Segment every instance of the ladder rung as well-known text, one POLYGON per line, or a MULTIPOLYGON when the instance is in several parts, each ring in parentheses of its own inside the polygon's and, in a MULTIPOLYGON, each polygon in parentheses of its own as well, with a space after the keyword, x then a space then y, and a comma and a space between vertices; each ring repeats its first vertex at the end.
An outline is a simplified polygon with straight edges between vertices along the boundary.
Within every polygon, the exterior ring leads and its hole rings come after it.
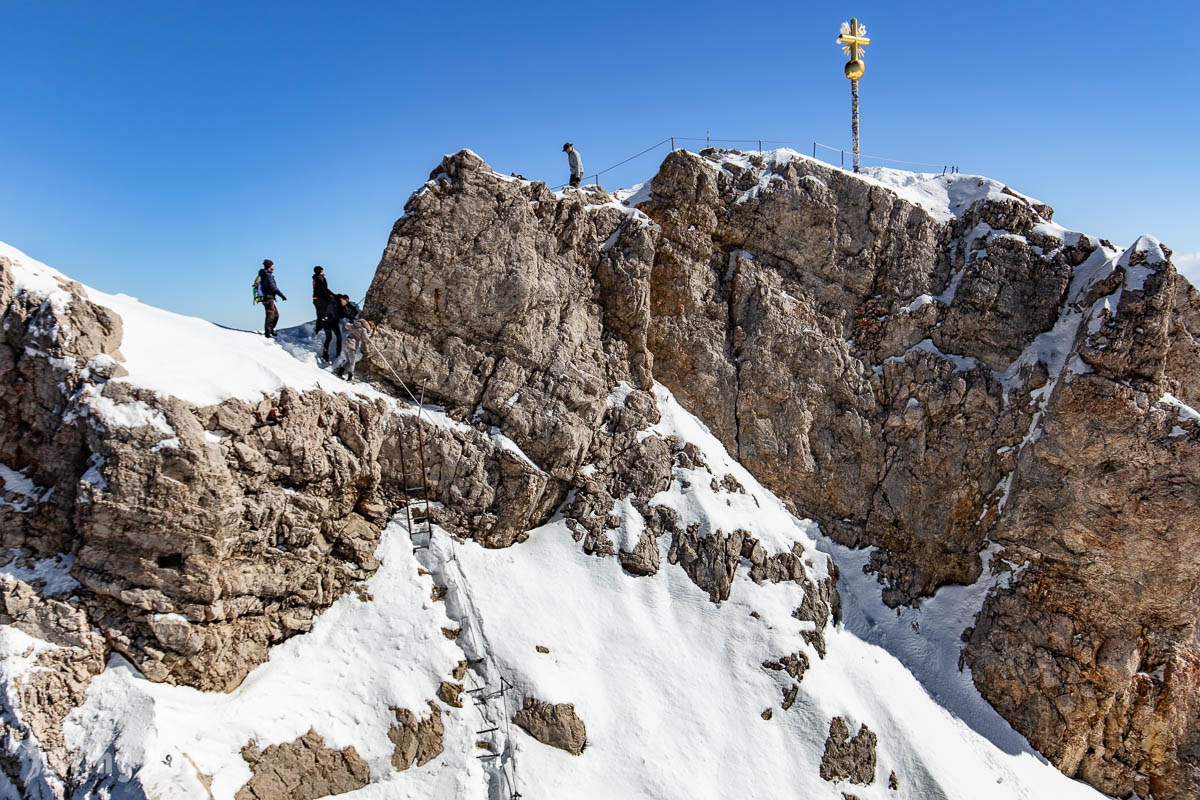
POLYGON ((476 735, 480 735, 492 732, 499 730, 499 727, 493 727, 476 732, 476 735))
POLYGON ((477 759, 489 759, 498 758, 500 754, 487 754, 478 756, 477 755, 477 759))

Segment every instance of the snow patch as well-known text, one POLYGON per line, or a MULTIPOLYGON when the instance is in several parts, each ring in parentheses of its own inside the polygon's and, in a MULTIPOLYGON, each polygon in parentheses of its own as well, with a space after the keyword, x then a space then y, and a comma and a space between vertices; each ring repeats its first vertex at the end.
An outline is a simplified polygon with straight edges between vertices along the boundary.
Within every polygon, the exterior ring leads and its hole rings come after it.
POLYGON ((14 470, 4 464, 0 464, 0 478, 3 482, 3 496, 0 496, 0 506, 21 513, 26 513, 32 510, 35 505, 40 503, 49 497, 50 491, 34 484, 32 480, 23 473, 14 470))
POLYGON ((963 356, 943 353, 930 339, 925 339, 906 350, 903 355, 890 357, 884 361, 884 364, 897 363, 904 363, 908 355, 915 352, 926 352, 950 362, 954 365, 954 372, 969 371, 978 368, 979 362, 973 357, 963 356))
POLYGON ((41 595, 51 597, 67 594, 78 588, 80 584, 71 576, 70 571, 75 562, 75 556, 70 554, 59 554, 45 558, 35 559, 27 558, 19 549, 11 549, 10 553, 12 557, 6 565, 0 567, 0 573, 39 587, 41 595))

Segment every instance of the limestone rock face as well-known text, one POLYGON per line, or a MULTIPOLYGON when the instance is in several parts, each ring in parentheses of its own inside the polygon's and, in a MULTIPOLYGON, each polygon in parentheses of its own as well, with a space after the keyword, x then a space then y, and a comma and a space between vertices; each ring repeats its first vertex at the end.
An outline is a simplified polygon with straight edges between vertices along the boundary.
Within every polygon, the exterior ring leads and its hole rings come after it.
MULTIPOLYGON (((374 555, 382 527, 409 498, 401 455, 418 437, 424 441, 433 491, 452 501, 444 523, 486 537, 503 515, 540 513, 545 476, 479 430, 434 424, 402 402, 290 388, 252 403, 236 399, 203 408, 122 382, 121 319, 113 311, 90 302, 81 286, 64 282, 50 300, 18 287, 10 263, 0 259, 0 378, 8 388, 0 396, 0 463, 6 469, 0 516, 1 555, 29 561, 69 553, 73 590, 53 596, 9 578, 0 583, 0 619, 32 636, 33 669, 16 678, 4 706, 19 723, 0 732, 6 741, 24 742, 25 760, 44 760, 40 790, 53 797, 71 786, 61 729, 62 718, 83 700, 89 682, 114 651, 128 658, 148 679, 229 691, 268 656, 270 646, 310 629, 315 616, 378 569, 374 555)), ((422 732, 422 754, 432 747, 433 734, 422 732)))
POLYGON ((834 717, 831 721, 830 728, 820 768, 821 777, 828 781, 848 781, 855 784, 866 785, 873 783, 875 778, 877 736, 864 724, 857 733, 851 738, 849 728, 842 717, 834 717))
POLYGON ((1090 371, 1053 387, 1038 437, 1019 453, 1010 503, 992 536, 1007 546, 1005 558, 1028 565, 1008 587, 990 596, 971 636, 966 658, 984 695, 1059 767, 1116 796, 1188 797, 1200 790, 1200 649, 1197 638, 1200 592, 1197 511, 1200 506, 1200 453, 1196 421, 1180 421, 1177 406, 1161 400, 1165 392, 1196 407, 1200 400, 1194 385, 1198 335, 1195 290, 1162 259, 1150 264, 1140 242, 1123 257, 1117 273, 1087 292, 1093 315, 1081 325, 1075 347, 1090 371), (1131 274, 1140 268, 1139 289, 1132 288, 1131 274), (1120 296, 1105 306, 1101 297, 1120 296))
POLYGON ((524 705, 512 718, 513 722, 543 744, 558 748, 574 755, 581 755, 586 744, 586 726, 575 712, 573 704, 551 704, 532 698, 526 698, 524 705))
POLYGON ((335 750, 328 747, 321 736, 310 730, 306 735, 292 742, 271 746, 261 751, 252 743, 244 748, 242 754, 253 772, 253 777, 236 795, 237 800, 308 800, 341 794, 362 788, 370 781, 370 769, 353 747, 335 750))
POLYGON ((532 461, 555 481, 569 481, 581 464, 592 435, 599 426, 609 388, 624 379, 643 389, 650 387, 650 358, 645 342, 648 307, 647 274, 656 232, 645 218, 583 191, 561 199, 540 183, 529 184, 495 174, 473 153, 464 151, 448 158, 406 206, 406 215, 397 222, 367 296, 364 313, 384 325, 377 348, 386 355, 368 354, 367 363, 384 382, 394 367, 411 385, 424 385, 427 397, 463 414, 477 413, 519 443, 532 461))
MULTIPOLYGON (((937 217, 881 186, 805 158, 712 150, 669 154, 634 211, 597 189, 553 195, 542 185, 497 176, 470 152, 447 157, 397 222, 367 299, 366 313, 382 324, 382 354, 369 364, 374 375, 419 384, 460 418, 496 428, 535 464, 549 500, 525 518, 537 522, 570 496, 566 514, 588 553, 615 556, 635 576, 662 570, 654 542, 666 536, 668 558, 720 603, 736 565, 756 552, 739 531, 693 531, 651 499, 692 456, 684 448, 637 433, 658 418, 650 381, 662 382, 766 485, 842 544, 875 547, 869 564, 889 605, 915 603, 946 583, 968 584, 985 577, 982 550, 999 552, 986 577, 997 582, 969 638, 966 656, 982 694, 1061 769, 1108 792, 1177 798, 1198 792, 1196 695, 1197 499, 1200 430, 1179 404, 1200 406, 1200 297, 1169 265, 1170 251, 1146 238, 1122 255, 1108 244, 1052 225, 1052 209, 1003 188, 937 217), (618 546, 612 508, 629 501, 646 523, 637 539, 618 546), (605 408, 605 393, 623 381, 628 391, 605 408), (1017 577, 995 578, 1015 564, 1017 577)), ((788 564, 753 562, 757 579, 787 579, 788 564)), ((522 536, 505 519, 484 539, 502 545, 522 536)))
MULTIPOLYGON (((26 671, 8 681, 9 700, 21 713, 6 715, 0 723, 0 742, 10 754, 25 750, 36 743, 45 776, 65 776, 70 766, 63 735, 63 722, 68 713, 83 702, 90 679, 104 669, 106 650, 104 640, 89 624, 85 612, 62 596, 52 596, 41 586, 6 575, 0 575, 0 625, 11 626, 29 637, 24 656, 28 663, 26 671)), ((34 774, 27 785, 22 782, 19 769, 8 770, 9 762, 5 759, 0 765, 15 785, 26 785, 52 796, 60 796, 61 787, 49 782, 39 785, 40 776, 34 774)))
POLYGON ((0 263, 0 300, 4 308, 0 379, 14 388, 0 398, 0 462, 32 481, 39 496, 0 503, 3 544, 43 554, 73 553, 75 578, 83 585, 75 600, 104 636, 105 646, 125 654, 148 678, 220 690, 234 689, 249 670, 266 659, 269 646, 310 628, 314 616, 378 567, 373 556, 383 523, 406 500, 400 449, 416 425, 426 446, 434 492, 443 491, 454 502, 450 520, 485 532, 500 514, 536 514, 545 476, 478 432, 433 426, 400 405, 348 395, 288 389, 255 403, 232 399, 204 409, 121 382, 121 321, 114 312, 90 302, 77 284, 62 286, 65 299, 52 303, 15 290, 9 266, 0 263))
POLYGON ((391 763, 398 770, 405 770, 414 765, 421 767, 442 753, 444 729, 440 709, 435 703, 429 701, 430 715, 425 718, 419 718, 407 709, 395 709, 397 724, 389 729, 388 735, 394 746, 391 763))

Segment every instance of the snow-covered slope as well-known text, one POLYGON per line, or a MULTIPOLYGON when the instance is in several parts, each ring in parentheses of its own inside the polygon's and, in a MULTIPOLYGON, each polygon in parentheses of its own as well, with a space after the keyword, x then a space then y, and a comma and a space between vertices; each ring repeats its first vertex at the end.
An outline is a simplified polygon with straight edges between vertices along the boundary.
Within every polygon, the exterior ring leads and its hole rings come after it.
MULTIPOLYGON (((118 312, 123 323, 122 364, 130 374, 120 379, 162 394, 172 395, 199 406, 215 404, 232 397, 255 401, 286 386, 300 389, 317 388, 327 391, 365 391, 365 387, 355 388, 319 367, 316 357, 317 347, 306 346, 304 333, 311 331, 311 326, 282 330, 278 344, 252 333, 225 328, 199 318, 184 316, 150 306, 124 294, 111 295, 85 286, 89 300, 118 312)), ((47 297, 50 303, 64 303, 69 296, 59 285, 71 279, 4 242, 0 242, 0 255, 20 266, 13 271, 17 287, 47 297)))

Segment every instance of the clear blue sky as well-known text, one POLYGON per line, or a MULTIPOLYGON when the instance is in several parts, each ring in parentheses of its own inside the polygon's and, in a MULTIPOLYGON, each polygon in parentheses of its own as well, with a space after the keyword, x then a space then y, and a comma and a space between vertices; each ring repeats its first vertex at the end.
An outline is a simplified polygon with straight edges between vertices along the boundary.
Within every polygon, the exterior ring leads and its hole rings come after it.
MULTIPOLYGON (((1193 253, 1192 280, 1200 276, 1199 162, 1200 66, 1186 38, 1200 27, 1195 3, 797 3, 636 3, 158 2, 1 2, 6 36, 0 55, 0 238, 98 288, 240 328, 262 325, 248 286, 263 257, 271 257, 289 302, 281 304, 283 326, 311 319, 308 277, 317 262, 327 267, 332 287, 359 298, 366 290, 395 218, 444 153, 470 146, 496 168, 557 184, 567 179, 561 142, 575 141, 589 171, 607 166, 669 135, 784 139, 848 145, 848 89, 835 39, 839 23, 856 13, 872 36, 862 88, 864 153, 947 164, 1000 179, 1055 206, 1060 223, 1123 243, 1152 232, 1180 255, 1193 253)), ((607 186, 628 185, 653 173, 666 148, 605 176, 607 186)))

